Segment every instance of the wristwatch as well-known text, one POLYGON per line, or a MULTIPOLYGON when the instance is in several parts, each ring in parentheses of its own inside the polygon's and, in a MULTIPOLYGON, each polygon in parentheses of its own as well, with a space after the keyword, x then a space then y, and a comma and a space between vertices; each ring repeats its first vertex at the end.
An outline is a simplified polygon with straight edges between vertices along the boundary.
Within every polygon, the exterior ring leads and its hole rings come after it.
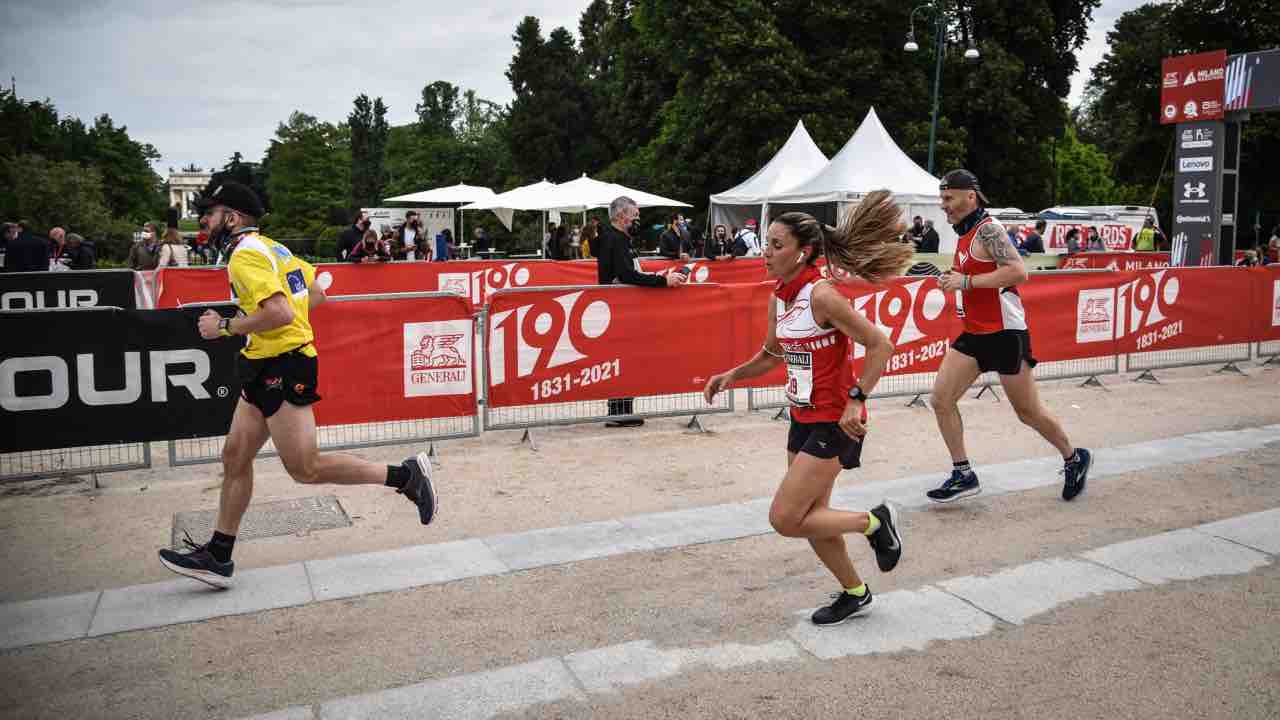
POLYGON ((226 336, 230 336, 233 334, 230 327, 231 319, 233 318, 224 317, 219 320, 218 328, 221 335, 226 336))
POLYGON ((849 398, 855 400, 866 403, 868 397, 861 387, 855 384, 849 392, 848 395, 849 398))

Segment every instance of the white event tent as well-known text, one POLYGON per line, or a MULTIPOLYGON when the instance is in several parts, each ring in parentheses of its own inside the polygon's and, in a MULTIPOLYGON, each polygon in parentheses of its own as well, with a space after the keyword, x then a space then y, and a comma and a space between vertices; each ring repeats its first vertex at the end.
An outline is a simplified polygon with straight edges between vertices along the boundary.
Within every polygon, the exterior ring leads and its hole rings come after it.
POLYGON ((789 138, 769 162, 744 182, 733 188, 710 196, 709 228, 722 223, 728 228, 741 226, 749 217, 764 222, 764 207, 771 197, 809 178, 828 164, 828 159, 811 139, 802 121, 798 121, 789 138))
POLYGON ((841 217, 855 207, 865 194, 880 189, 889 189, 903 208, 906 222, 916 215, 932 220, 940 238, 940 253, 954 251, 956 237, 942 212, 939 195, 939 180, 918 165, 905 154, 889 135, 872 107, 850 140, 826 166, 804 181, 773 196, 766 207, 766 215, 784 213, 790 205, 811 206, 818 204, 834 204, 837 216, 841 217))

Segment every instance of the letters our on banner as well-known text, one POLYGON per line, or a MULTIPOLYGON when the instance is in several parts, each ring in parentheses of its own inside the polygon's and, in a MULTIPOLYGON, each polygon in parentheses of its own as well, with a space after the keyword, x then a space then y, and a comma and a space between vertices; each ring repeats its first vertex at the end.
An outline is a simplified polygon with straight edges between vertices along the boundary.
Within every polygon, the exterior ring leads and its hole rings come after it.
POLYGON ((1058 269, 1107 269, 1125 271, 1160 269, 1170 266, 1170 253, 1166 251, 1156 252, 1082 253, 1059 256, 1058 269))
POLYGON ((548 289, 498 293, 491 297, 487 334, 489 403, 497 407, 701 391, 710 376, 731 367, 733 351, 732 323, 734 310, 723 286, 703 285, 670 290, 616 286, 565 291, 548 289))
POLYGON ((89 271, 67 271, 0 274, 0 310, 6 311, 90 307, 117 307, 128 310, 137 307, 134 286, 134 273, 130 270, 93 270, 89 271))
POLYGON ((196 328, 197 309, 155 311, 119 310, 83 310, 54 313, 18 312, 0 314, 0 331, 7 337, 22 337, 23 343, 6 343, 0 350, 0 413, 6 432, 0 434, 0 452, 9 452, 218 435, 227 432, 238 393, 234 359, 242 344, 241 339, 202 340, 196 328))
POLYGON ((335 301, 318 306, 311 315, 319 358, 319 393, 324 399, 314 406, 318 426, 385 421, 468 416, 476 413, 475 370, 475 337, 472 305, 460 296, 335 301))

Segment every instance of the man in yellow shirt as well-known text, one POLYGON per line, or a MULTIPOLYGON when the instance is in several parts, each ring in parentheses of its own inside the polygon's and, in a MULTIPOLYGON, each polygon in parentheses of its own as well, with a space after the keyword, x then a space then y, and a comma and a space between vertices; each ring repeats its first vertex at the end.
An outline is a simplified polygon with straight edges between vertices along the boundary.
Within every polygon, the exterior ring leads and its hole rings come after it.
POLYGON ((396 466, 377 465, 348 454, 318 454, 315 421, 311 405, 317 401, 318 360, 308 311, 325 300, 324 290, 314 284, 315 268, 292 254, 288 248, 258 233, 256 225, 264 210, 254 191, 239 183, 224 182, 201 202, 202 218, 213 242, 225 240, 232 295, 241 313, 228 319, 209 309, 199 319, 199 331, 207 341, 229 336, 248 336, 248 341, 238 359, 237 372, 242 388, 222 453, 224 476, 215 531, 209 543, 197 545, 187 537, 188 552, 160 549, 161 563, 174 572, 219 587, 229 587, 234 568, 231 556, 239 526, 253 494, 253 459, 269 437, 294 481, 306 484, 386 484, 416 503, 423 526, 431 522, 437 509, 429 459, 422 453, 396 466))
POLYGON ((1156 248, 1154 223, 1152 218, 1148 217, 1144 221, 1143 227, 1135 237, 1134 246, 1135 251, 1144 252, 1154 251, 1156 248))

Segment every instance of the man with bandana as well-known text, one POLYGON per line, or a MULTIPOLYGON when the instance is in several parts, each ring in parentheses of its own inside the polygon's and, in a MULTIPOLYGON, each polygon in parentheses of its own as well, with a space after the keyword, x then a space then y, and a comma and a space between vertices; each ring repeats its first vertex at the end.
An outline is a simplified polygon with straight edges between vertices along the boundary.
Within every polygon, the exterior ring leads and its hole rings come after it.
POLYGON ((248 338, 236 362, 241 391, 222 454, 224 475, 216 524, 210 541, 200 546, 187 537, 187 551, 159 550, 161 563, 172 571, 216 587, 229 587, 234 568, 231 556, 240 523, 253 492, 253 460, 270 437, 287 471, 296 482, 307 484, 386 484, 416 504, 422 525, 430 524, 437 508, 429 460, 424 452, 395 466, 378 465, 344 453, 318 453, 313 405, 317 400, 318 356, 308 312, 326 298, 322 289, 315 284, 315 268, 292 254, 288 248, 259 233, 255 223, 264 214, 261 202, 251 189, 236 182, 224 182, 201 202, 202 221, 214 243, 224 244, 232 296, 240 311, 235 317, 227 318, 210 309, 198 319, 199 332, 206 341, 241 335, 248 338))

